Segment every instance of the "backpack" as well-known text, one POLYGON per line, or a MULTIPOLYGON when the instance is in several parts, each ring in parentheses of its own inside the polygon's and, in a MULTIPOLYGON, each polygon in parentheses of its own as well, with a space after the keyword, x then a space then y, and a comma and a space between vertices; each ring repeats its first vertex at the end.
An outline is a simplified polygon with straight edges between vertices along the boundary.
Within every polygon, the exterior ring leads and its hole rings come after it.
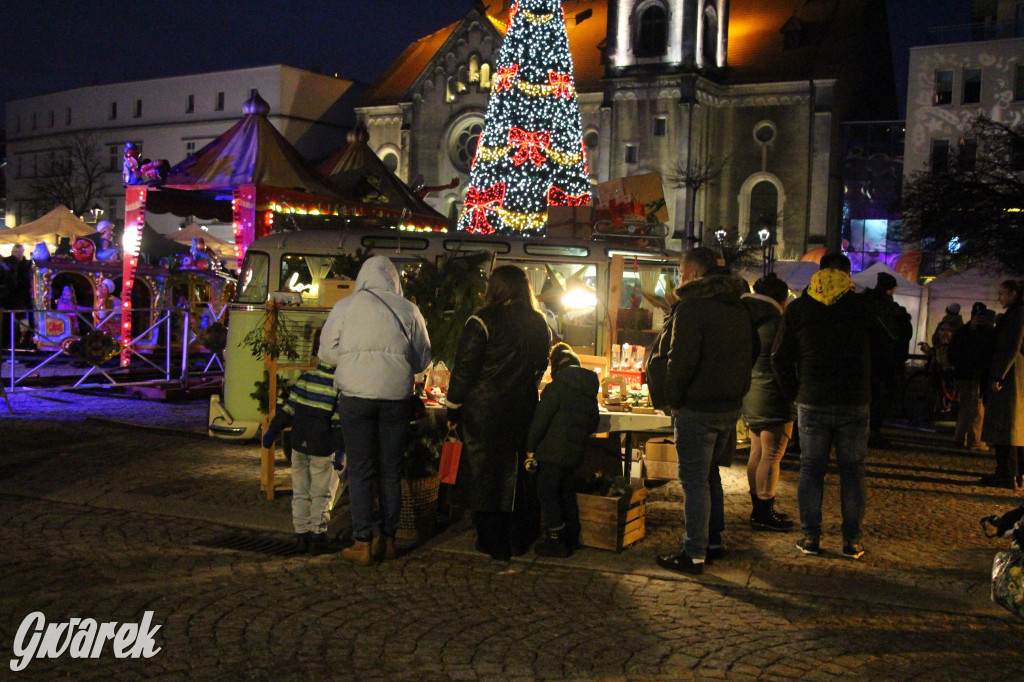
POLYGON ((662 330, 651 344, 646 348, 644 365, 648 390, 652 406, 657 409, 667 410, 669 406, 668 401, 668 357, 671 346, 671 332, 674 310, 674 307, 672 311, 666 318, 662 330))

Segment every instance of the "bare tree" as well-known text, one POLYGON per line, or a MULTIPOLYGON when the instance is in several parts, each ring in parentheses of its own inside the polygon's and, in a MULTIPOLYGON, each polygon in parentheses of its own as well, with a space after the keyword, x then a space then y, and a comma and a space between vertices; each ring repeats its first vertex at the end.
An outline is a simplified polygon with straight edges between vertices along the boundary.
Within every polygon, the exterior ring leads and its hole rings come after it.
POLYGON ((102 148, 94 134, 86 133, 74 133, 61 138, 57 147, 51 151, 49 157, 44 163, 37 179, 30 184, 30 198, 37 203, 50 208, 61 203, 77 215, 84 215, 92 203, 103 196, 108 188, 107 174, 109 169, 102 156, 102 148))
POLYGON ((701 189, 719 178, 723 172, 728 162, 728 157, 717 160, 712 155, 689 158, 686 162, 677 161, 672 169, 666 175, 667 179, 673 188, 678 189, 683 188, 688 190, 688 215, 690 219, 687 225, 687 247, 691 248, 696 240, 694 233, 694 221, 697 194, 701 189))

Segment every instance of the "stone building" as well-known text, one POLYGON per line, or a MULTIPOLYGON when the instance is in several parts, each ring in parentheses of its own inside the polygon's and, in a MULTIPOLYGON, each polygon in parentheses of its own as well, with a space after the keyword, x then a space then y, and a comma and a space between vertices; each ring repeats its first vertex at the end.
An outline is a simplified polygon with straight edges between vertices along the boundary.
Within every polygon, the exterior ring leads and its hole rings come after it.
MULTIPOLYGON (((896 118, 885 2, 877 0, 563 0, 564 10, 593 183, 657 170, 663 174, 672 230, 677 237, 708 235, 721 227, 742 240, 766 226, 772 231, 778 256, 801 255, 810 244, 837 244, 842 191, 840 180, 840 123, 896 118), (669 179, 676 168, 721 168, 721 175, 695 189, 675 188, 669 179)), ((461 20, 410 44, 362 98, 356 113, 369 130, 371 147, 398 175, 413 184, 444 186, 459 177, 460 186, 439 191, 432 199, 437 210, 455 217, 460 207, 491 87, 492 67, 502 40, 511 2, 474 0, 461 20)))
MULTIPOLYGON (((165 158, 174 165, 218 136, 242 117, 243 104, 256 90, 270 105, 269 120, 306 159, 322 159, 333 153, 353 123, 352 106, 359 89, 354 82, 285 65, 268 66, 92 86, 12 101, 6 104, 7 186, 7 225, 12 227, 36 219, 53 208, 33 197, 32 185, 66 149, 69 136, 88 136, 105 168, 106 191, 93 202, 105 212, 102 217, 116 222, 123 220, 124 196, 121 173, 125 142, 131 142, 142 157, 165 158)), ((153 216, 154 227, 163 232, 172 231, 180 220, 153 216)), ((93 222, 97 215, 86 215, 93 222)))

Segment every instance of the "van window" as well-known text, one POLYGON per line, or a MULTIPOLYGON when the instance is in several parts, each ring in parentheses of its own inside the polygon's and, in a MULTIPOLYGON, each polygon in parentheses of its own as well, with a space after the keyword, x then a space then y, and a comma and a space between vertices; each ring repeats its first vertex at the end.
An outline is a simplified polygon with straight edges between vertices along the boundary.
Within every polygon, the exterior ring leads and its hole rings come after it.
POLYGON ((426 250, 429 245, 428 240, 423 238, 405 237, 388 237, 366 236, 361 239, 361 243, 362 247, 370 249, 375 248, 381 249, 410 250, 426 250))
POLYGON ((483 251, 501 254, 509 253, 511 246, 505 242, 486 242, 449 239, 443 242, 443 246, 446 251, 459 252, 483 252, 483 251))
POLYGON ((263 304, 268 300, 269 254, 249 250, 246 254, 241 277, 240 277, 236 302, 245 303, 263 304))
POLYGON ((524 249, 527 254, 532 255, 551 256, 577 258, 584 258, 588 257, 590 252, 588 248, 580 246, 563 246, 539 244, 525 244, 524 249))

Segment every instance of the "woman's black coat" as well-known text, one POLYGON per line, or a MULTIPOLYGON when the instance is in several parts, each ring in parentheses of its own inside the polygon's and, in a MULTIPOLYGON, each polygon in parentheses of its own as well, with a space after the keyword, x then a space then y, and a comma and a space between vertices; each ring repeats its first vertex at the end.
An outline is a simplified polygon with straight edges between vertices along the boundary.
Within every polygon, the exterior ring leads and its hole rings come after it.
POLYGON ((456 484, 456 495, 473 511, 512 511, 515 500, 516 480, 525 459, 526 438, 538 399, 538 386, 547 365, 550 340, 549 329, 542 315, 532 309, 500 306, 480 310, 468 320, 460 337, 447 394, 448 420, 459 424, 463 447, 456 484))

